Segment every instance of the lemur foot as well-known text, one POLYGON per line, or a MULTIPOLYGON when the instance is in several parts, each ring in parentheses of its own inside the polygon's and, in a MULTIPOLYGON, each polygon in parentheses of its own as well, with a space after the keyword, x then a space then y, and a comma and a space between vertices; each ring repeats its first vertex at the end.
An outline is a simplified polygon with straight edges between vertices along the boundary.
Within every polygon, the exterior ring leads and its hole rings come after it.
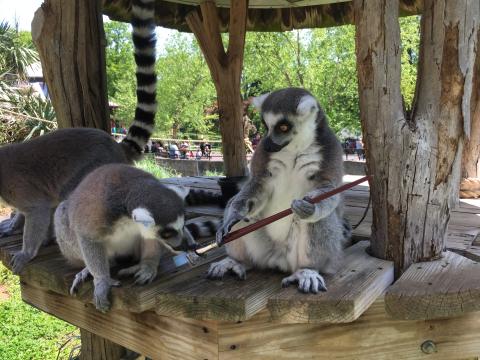
POLYGON ((211 264, 209 269, 207 273, 207 277, 211 279, 222 279, 227 272, 232 272, 237 275, 239 279, 244 280, 246 279, 246 269, 244 265, 229 257, 217 262, 211 264))
POLYGON ((326 285, 324 280, 322 276, 315 270, 309 269, 300 269, 296 271, 296 272, 282 280, 282 287, 287 287, 294 283, 298 283, 298 290, 304 293, 312 293, 316 294, 320 291, 327 291, 326 285))
POLYGON ((12 272, 17 275, 22 272, 25 266, 33 257, 22 251, 19 251, 13 255, 11 262, 12 272))
POLYGON ((71 286, 70 291, 69 291, 72 296, 78 291, 79 286, 85 282, 90 275, 89 269, 85 268, 83 270, 76 274, 71 286))
POLYGON ((109 278, 103 278, 98 280, 94 279, 94 292, 93 296, 96 309, 100 311, 105 313, 110 309, 110 305, 109 296, 111 287, 117 287, 121 285, 120 281, 109 278))
POLYGON ((125 276, 134 275, 135 280, 135 284, 141 285, 152 282, 156 278, 157 274, 157 266, 147 263, 141 263, 136 265, 123 269, 118 272, 118 276, 123 277, 125 276))
POLYGON ((306 219, 314 215, 315 211, 315 205, 309 202, 304 199, 297 199, 292 201, 291 207, 292 211, 301 219, 306 219))

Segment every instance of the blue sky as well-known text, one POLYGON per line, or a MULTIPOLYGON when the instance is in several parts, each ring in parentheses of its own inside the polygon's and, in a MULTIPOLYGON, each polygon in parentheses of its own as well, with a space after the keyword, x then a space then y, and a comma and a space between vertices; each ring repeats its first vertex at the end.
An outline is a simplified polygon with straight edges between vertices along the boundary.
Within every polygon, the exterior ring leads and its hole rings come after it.
MULTIPOLYGON (((7 20, 10 24, 14 24, 16 19, 20 30, 26 30, 30 31, 31 27, 31 23, 35 11, 39 8, 43 1, 44 0, 0 0, 0 21, 7 20)), ((157 43, 159 48, 162 49, 169 35, 173 33, 173 30, 157 27, 157 43)), ((108 17, 104 16, 104 21, 108 21, 108 17)))

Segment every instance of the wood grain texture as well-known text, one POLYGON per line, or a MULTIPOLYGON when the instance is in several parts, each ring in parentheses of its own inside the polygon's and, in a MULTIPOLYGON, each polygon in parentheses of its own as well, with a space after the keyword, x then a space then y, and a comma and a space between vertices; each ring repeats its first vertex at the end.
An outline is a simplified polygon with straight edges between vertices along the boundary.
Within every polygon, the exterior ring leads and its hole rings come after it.
POLYGON ((88 127, 97 128, 110 132, 110 128, 106 84, 105 41, 101 11, 101 3, 97 1, 74 1, 46 0, 36 12, 32 24, 32 38, 39 52, 43 73, 56 114, 58 124, 60 128, 79 127, 88 127))
POLYGON ((230 321, 241 321, 249 318, 266 307, 268 298, 281 288, 281 280, 284 275, 272 272, 248 271, 247 280, 243 281, 238 280, 232 276, 226 276, 222 281, 205 279, 205 275, 208 265, 193 270, 188 274, 175 278, 169 283, 164 283, 157 296, 156 313, 167 316, 230 321))
POLYGON ((168 318, 160 316, 152 312, 144 312, 140 314, 135 314, 124 311, 112 311, 106 314, 97 311, 92 305, 84 303, 74 298, 53 293, 37 288, 23 282, 21 288, 23 300, 43 311, 51 314, 72 324, 153 359, 213 359, 218 358, 217 327, 215 323, 206 321, 200 322, 193 320, 168 318))
POLYGON ((354 0, 356 35, 356 49, 361 121, 367 159, 368 174, 373 175, 372 188, 373 219, 372 224, 372 251, 375 256, 394 261, 397 278, 409 267, 411 263, 438 258, 445 247, 446 233, 449 217, 457 199, 460 179, 460 165, 464 135, 470 132, 470 102, 475 52, 474 45, 477 37, 480 3, 465 1, 425 0, 421 23, 421 41, 416 92, 411 111, 406 114, 400 89, 401 55, 400 31, 398 19, 399 0, 354 0))
POLYGON ((303 294, 298 292, 295 286, 283 290, 268 298, 268 309, 274 321, 286 323, 342 323, 355 321, 378 298, 393 281, 393 263, 368 256, 366 250, 369 242, 363 241, 347 249, 344 264, 338 273, 330 277, 325 277, 328 291, 317 294, 303 294))
POLYGON ((480 263, 447 251, 442 259, 430 262, 414 263, 387 291, 385 297, 386 310, 389 315, 397 319, 417 320, 422 319, 430 319, 459 316, 471 312, 480 310, 480 263))
POLYGON ((219 341, 219 358, 223 360, 234 359, 288 360, 293 359, 329 359, 384 360, 399 359, 406 360, 431 358, 441 360, 476 359, 480 353, 480 343, 477 338, 480 327, 480 313, 472 313, 468 315, 449 319, 420 321, 402 320, 394 320, 385 313, 385 305, 381 297, 355 322, 346 324, 280 324, 269 321, 269 313, 265 310, 243 323, 218 323, 219 341), (428 355, 421 351, 421 344, 428 339, 435 343, 436 353, 428 355))
POLYGON ((120 359, 125 353, 125 349, 122 347, 112 342, 90 332, 84 329, 80 329, 81 339, 81 347, 80 360, 116 360, 120 359))

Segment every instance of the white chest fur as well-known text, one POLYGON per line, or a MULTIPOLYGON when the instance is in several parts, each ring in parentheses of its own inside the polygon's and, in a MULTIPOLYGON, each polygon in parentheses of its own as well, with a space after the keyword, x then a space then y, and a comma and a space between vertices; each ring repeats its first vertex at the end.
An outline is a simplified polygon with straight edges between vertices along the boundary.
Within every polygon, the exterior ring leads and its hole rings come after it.
MULTIPOLYGON (((320 169, 322 158, 320 145, 311 145, 306 150, 297 153, 290 151, 282 151, 272 154, 269 169, 273 175, 270 183, 271 189, 271 196, 260 214, 260 218, 266 217, 290 207, 293 200, 303 198, 307 193, 315 188, 315 183, 308 179, 320 169)), ((250 240, 247 246, 255 259, 257 253, 264 258, 256 260, 264 262, 268 258, 267 267, 277 267, 286 271, 296 270, 300 266, 306 266, 308 249, 308 233, 306 224, 296 219, 291 215, 280 220, 266 227, 266 231, 273 244, 268 253, 263 249, 258 248, 268 244, 260 244, 250 240)))
POLYGON ((140 243, 142 236, 140 225, 127 216, 117 221, 112 228, 112 233, 106 237, 105 242, 106 251, 109 258, 116 256, 134 255, 138 254, 140 243))

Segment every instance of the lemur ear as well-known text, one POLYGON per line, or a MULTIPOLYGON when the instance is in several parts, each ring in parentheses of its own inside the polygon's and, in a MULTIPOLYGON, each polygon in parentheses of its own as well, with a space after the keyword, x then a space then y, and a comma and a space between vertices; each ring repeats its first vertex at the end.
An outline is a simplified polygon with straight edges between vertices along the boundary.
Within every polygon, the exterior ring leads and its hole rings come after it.
POLYGON ((184 199, 188 196, 190 189, 188 188, 183 186, 171 185, 166 185, 169 189, 175 192, 181 199, 186 200, 184 199))
POLYGON ((132 218, 135 222, 143 224, 146 228, 149 228, 155 225, 155 221, 148 210, 144 208, 137 208, 132 211, 132 218))
POLYGON ((268 93, 255 97, 252 98, 252 103, 255 108, 259 111, 261 111, 262 105, 265 100, 270 94, 271 93, 268 93))
POLYGON ((303 117, 309 115, 315 111, 318 110, 318 105, 317 101, 313 96, 307 95, 301 98, 299 103, 297 107, 297 114, 303 117))

